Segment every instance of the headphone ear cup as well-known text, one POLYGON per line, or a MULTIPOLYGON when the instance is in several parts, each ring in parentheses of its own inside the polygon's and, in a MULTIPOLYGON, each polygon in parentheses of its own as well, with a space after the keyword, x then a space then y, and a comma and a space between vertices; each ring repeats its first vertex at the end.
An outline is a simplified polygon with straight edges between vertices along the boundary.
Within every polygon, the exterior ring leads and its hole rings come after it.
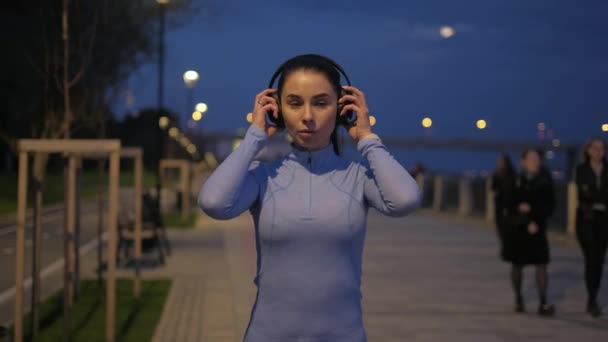
MULTIPOLYGON (((355 123, 357 118, 355 112, 352 110, 348 110, 347 112, 340 116, 340 114, 345 105, 351 104, 351 102, 347 101, 338 105, 338 122, 343 125, 346 126, 350 126, 354 124, 355 123)), ((343 89, 341 91, 340 98, 341 98, 347 95, 352 95, 352 92, 347 91, 343 89)))
POLYGON ((277 126, 279 128, 284 128, 285 126, 281 108, 280 97, 276 94, 269 95, 274 98, 276 101, 278 109, 277 118, 274 117, 272 111, 268 111, 266 116, 268 121, 273 125, 277 126))

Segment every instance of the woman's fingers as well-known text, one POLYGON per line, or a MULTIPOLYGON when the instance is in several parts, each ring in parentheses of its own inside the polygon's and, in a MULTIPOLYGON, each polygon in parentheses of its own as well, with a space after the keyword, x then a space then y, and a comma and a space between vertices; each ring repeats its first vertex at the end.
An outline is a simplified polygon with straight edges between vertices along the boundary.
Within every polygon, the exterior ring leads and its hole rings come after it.
POLYGON ((357 117, 358 116, 360 111, 360 107, 357 105, 353 103, 352 103, 345 105, 342 109, 339 115, 343 115, 347 112, 352 110, 353 111, 357 113, 357 117))
POLYGON ((343 86, 344 89, 350 92, 356 96, 361 97, 365 97, 364 93, 362 91, 355 87, 351 86, 343 86))
POLYGON ((270 89, 265 89, 265 90, 256 95, 255 100, 254 107, 262 106, 270 101, 267 100, 269 99, 273 99, 272 94, 276 93, 277 89, 268 88, 270 89))

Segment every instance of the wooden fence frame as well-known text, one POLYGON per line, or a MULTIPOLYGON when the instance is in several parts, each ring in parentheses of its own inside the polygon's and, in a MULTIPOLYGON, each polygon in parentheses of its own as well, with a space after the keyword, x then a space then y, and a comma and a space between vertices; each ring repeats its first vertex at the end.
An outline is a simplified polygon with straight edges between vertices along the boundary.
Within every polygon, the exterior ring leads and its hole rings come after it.
MULTIPOLYGON (((76 201, 75 197, 77 160, 81 154, 102 153, 109 155, 109 175, 108 218, 107 227, 108 251, 106 289, 106 342, 114 341, 115 333, 115 294, 117 231, 119 176, 121 144, 119 140, 111 140, 49 139, 23 139, 17 141, 17 149, 19 157, 17 207, 16 253, 15 284, 15 321, 14 326, 15 342, 23 342, 24 265, 25 253, 25 234, 28 182, 28 154, 36 152, 51 153, 62 153, 68 156, 67 193, 66 204, 67 212, 65 232, 66 236, 66 272, 70 272, 73 265, 73 260, 76 201)), ((68 302, 71 303, 71 298, 74 294, 69 281, 67 285, 68 302)))

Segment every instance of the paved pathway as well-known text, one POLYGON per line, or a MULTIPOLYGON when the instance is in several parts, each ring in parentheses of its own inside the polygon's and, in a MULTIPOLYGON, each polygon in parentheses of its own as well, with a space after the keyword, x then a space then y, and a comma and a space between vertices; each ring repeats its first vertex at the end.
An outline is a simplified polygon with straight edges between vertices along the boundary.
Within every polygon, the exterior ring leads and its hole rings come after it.
MULTIPOLYGON (((550 268, 551 283, 550 298, 557 306, 558 312, 556 318, 546 319, 536 316, 537 301, 532 268, 526 271, 525 290, 528 314, 519 315, 512 312, 513 301, 508 278, 508 266, 498 260, 494 232, 480 221, 444 216, 435 216, 422 212, 407 218, 395 219, 371 213, 365 252, 363 290, 365 324, 370 342, 413 341, 575 341, 608 341, 608 318, 592 319, 584 313, 585 294, 579 252, 572 243, 554 242, 552 248, 553 262, 550 268)), ((255 293, 253 282, 255 254, 251 220, 247 214, 230 221, 218 221, 202 216, 196 230, 170 232, 175 253, 164 268, 145 273, 147 277, 169 276, 176 279, 154 341, 240 341, 246 326, 255 293)), ((601 303, 608 304, 608 277, 604 278, 601 303)))

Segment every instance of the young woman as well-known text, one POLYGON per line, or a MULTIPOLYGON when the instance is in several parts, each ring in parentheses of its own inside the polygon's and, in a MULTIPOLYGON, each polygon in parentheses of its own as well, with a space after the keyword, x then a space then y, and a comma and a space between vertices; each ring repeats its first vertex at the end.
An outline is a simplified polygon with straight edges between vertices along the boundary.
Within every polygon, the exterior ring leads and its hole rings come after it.
POLYGON ((541 166, 540 154, 536 150, 528 149, 522 154, 521 163, 521 171, 517 178, 509 217, 510 233, 510 241, 513 253, 508 257, 512 265, 511 277, 516 299, 516 312, 524 312, 525 310, 521 289, 523 277, 523 267, 527 265, 535 265, 536 271, 536 280, 540 303, 538 309, 538 314, 544 316, 552 316, 555 310, 553 306, 547 303, 547 297, 548 279, 547 266, 550 260, 549 255, 549 247, 546 232, 548 219, 555 207, 555 197, 552 179, 549 172, 541 166))
POLYGON ((500 249, 499 254, 504 261, 509 261, 513 251, 509 238, 509 230, 507 218, 509 207, 512 200, 515 184, 516 174, 511 159, 508 155, 502 155, 498 161, 497 169, 492 176, 491 187, 494 193, 495 217, 495 222, 499 240, 500 249))
POLYGON ((405 215, 419 206, 420 194, 416 182, 389 153, 378 136, 372 133, 365 95, 356 87, 340 85, 340 72, 345 75, 339 66, 325 57, 314 55, 295 56, 283 64, 275 75, 280 74, 278 89, 266 89, 255 97, 252 123, 239 147, 227 158, 209 178, 199 196, 199 205, 209 215, 217 219, 231 219, 248 209, 252 214, 256 231, 257 273, 255 280, 258 292, 244 340, 248 342, 320 341, 349 342, 366 341, 361 304, 361 281, 362 259, 368 209, 372 207, 385 214, 393 216, 405 215), (276 133, 283 125, 292 138, 292 150, 286 157, 274 162, 252 163, 256 155, 265 144, 269 136, 276 133), (364 158, 362 163, 348 161, 340 157, 336 130, 354 110, 357 120, 346 127, 364 158), (272 118, 266 118, 267 112, 271 112, 272 118))
POLYGON ((602 314, 601 309, 597 302, 597 298, 600 287, 604 262, 608 243, 608 164, 605 157, 605 145, 600 139, 593 139, 584 146, 584 161, 576 168, 576 181, 579 204, 577 212, 576 227, 577 237, 582 250, 585 262, 585 281, 588 295, 587 312, 594 317, 598 317, 602 314))

